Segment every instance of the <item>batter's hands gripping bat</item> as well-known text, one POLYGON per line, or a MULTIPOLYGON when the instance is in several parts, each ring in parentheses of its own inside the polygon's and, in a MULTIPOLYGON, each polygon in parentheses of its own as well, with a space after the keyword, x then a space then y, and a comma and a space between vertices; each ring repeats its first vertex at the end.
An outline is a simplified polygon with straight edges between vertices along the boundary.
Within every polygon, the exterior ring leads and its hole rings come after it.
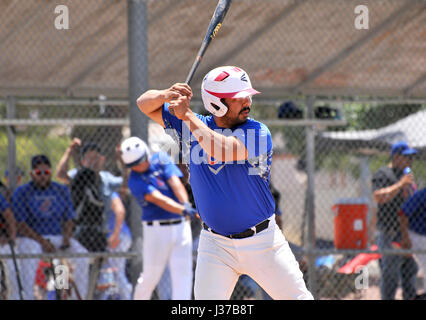
MULTIPOLYGON (((205 36, 202 42, 201 46, 192 66, 186 78, 185 83, 189 85, 208 47, 213 38, 216 36, 221 26, 227 12, 231 4, 232 0, 219 0, 209 25, 205 36)), ((173 109, 169 108, 170 113, 174 114, 173 109)))

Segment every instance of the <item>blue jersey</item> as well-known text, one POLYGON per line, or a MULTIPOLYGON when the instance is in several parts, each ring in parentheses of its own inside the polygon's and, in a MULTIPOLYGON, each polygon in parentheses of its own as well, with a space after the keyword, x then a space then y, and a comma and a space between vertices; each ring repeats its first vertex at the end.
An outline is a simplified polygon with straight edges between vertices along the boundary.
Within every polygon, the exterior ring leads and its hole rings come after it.
POLYGON ((9 208, 9 204, 3 196, 3 195, 0 194, 0 215, 3 212, 8 208, 9 208))
POLYGON ((157 190, 167 197, 171 198, 177 202, 179 201, 166 181, 173 176, 182 177, 183 175, 177 166, 173 163, 171 158, 165 152, 160 152, 152 155, 150 162, 150 166, 146 172, 142 173, 131 171, 128 183, 128 186, 131 192, 138 202, 142 209, 142 220, 146 221, 175 219, 183 217, 181 215, 169 212, 144 199, 145 195, 150 194, 156 190, 157 190))
POLYGON ((408 217, 409 221, 409 229, 419 234, 426 236, 426 188, 425 188, 418 191, 410 198, 405 202, 401 208, 404 214, 408 217))
POLYGON ((62 228, 61 226, 64 221, 73 219, 75 214, 72 203, 70 192, 67 186, 52 181, 48 188, 44 189, 38 188, 31 182, 17 188, 12 197, 12 208, 17 222, 26 222, 33 230, 42 235, 57 235, 61 234, 62 228))
POLYGON ((4 195, 0 194, 0 232, 5 226, 5 219, 3 215, 4 211, 10 207, 9 203, 6 200, 3 196, 4 195))
POLYGON ((270 217, 274 213, 275 203, 269 187, 270 174, 272 159, 272 141, 270 131, 264 124, 249 118, 246 122, 231 129, 218 128, 212 116, 195 115, 210 128, 226 136, 236 136, 244 143, 248 152, 248 159, 244 161, 237 161, 220 163, 215 159, 208 158, 206 154, 188 128, 182 121, 169 113, 169 103, 164 103, 162 113, 166 132, 172 136, 178 143, 182 142, 183 161, 189 162, 190 181, 197 209, 202 220, 215 231, 224 235, 239 233, 270 217))

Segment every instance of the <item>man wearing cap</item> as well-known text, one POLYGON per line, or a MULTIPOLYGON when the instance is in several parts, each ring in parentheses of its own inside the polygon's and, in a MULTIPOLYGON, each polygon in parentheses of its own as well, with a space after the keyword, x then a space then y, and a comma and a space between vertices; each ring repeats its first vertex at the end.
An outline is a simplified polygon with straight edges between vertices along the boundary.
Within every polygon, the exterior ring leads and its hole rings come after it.
POLYGON ((247 274, 253 279, 274 299, 313 299, 312 295, 307 289, 297 262, 281 230, 275 222, 274 212, 275 204, 269 185, 273 151, 271 134, 265 125, 249 117, 252 104, 251 96, 260 93, 252 87, 248 74, 241 68, 234 66, 223 66, 211 70, 204 78, 201 85, 201 94, 204 106, 211 115, 205 116, 193 112, 189 106, 193 91, 187 84, 177 83, 165 90, 149 90, 141 95, 137 101, 139 109, 153 120, 164 127, 169 134, 182 144, 182 152, 185 163, 189 164, 190 180, 197 209, 203 222, 203 229, 200 234, 195 275, 194 294, 196 299, 222 300, 230 298, 240 274, 247 274))
MULTIPOLYGON (((19 252, 35 254, 42 253, 53 253, 59 250, 67 250, 78 253, 87 253, 86 249, 76 240, 72 238, 74 211, 68 187, 52 181, 50 158, 44 155, 37 155, 31 158, 31 182, 17 188, 12 196, 12 207, 17 223, 17 227, 20 235, 17 239, 19 252)), ((20 269, 25 299, 34 299, 33 286, 39 259, 20 260, 20 269)), ((74 273, 76 277, 75 281, 82 296, 86 295, 88 280, 88 258, 69 259, 75 266, 74 273)))
POLYGON ((131 170, 128 185, 130 190, 142 209, 143 245, 142 259, 143 267, 134 292, 134 300, 149 300, 163 273, 168 262, 170 271, 172 292, 172 300, 190 300, 192 293, 192 237, 190 221, 185 217, 194 217, 196 213, 190 204, 186 190, 180 179, 182 173, 165 152, 159 152, 151 155, 148 147, 144 141, 137 137, 130 137, 121 143, 122 160, 131 170))
MULTIPOLYGON (((80 217, 86 214, 85 205, 90 201, 87 212, 86 219, 81 219, 81 223, 76 227, 76 234, 89 251, 102 251, 107 249, 112 252, 125 252, 131 247, 131 236, 129 228, 125 220, 126 210, 118 190, 123 186, 124 177, 116 176, 104 169, 105 157, 98 144, 90 141, 83 144, 79 138, 74 138, 59 162, 56 171, 58 180, 65 184, 70 185, 72 190, 79 189, 72 194, 77 205, 76 210, 80 217), (74 153, 81 145, 79 167, 69 170, 69 161, 74 153), (93 197, 86 197, 87 189, 91 190, 93 197)), ((132 286, 125 275, 125 258, 109 258, 108 263, 117 268, 118 286, 122 299, 131 299, 132 286)))
MULTIPOLYGON (((411 167, 413 163, 413 158, 417 151, 409 146, 406 142, 400 141, 392 145, 391 150, 391 162, 386 166, 380 168, 373 176, 372 183, 374 199, 378 206, 376 226, 378 232, 376 241, 379 248, 381 250, 399 246, 402 239, 398 215, 402 205, 412 194, 414 187, 414 177, 411 171, 411 167)), ((383 255, 380 262, 381 272, 380 287, 382 300, 394 300, 399 281, 401 280, 403 299, 413 299, 416 295, 416 289, 415 282, 418 269, 416 262, 412 256, 388 255, 383 255)))

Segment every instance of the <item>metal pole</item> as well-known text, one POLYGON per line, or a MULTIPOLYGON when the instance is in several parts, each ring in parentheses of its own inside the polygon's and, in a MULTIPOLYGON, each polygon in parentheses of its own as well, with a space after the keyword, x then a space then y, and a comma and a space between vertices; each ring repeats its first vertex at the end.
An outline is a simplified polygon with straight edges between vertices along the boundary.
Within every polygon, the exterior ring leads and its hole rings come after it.
MULTIPOLYGON (((148 24, 147 9, 147 5, 145 0, 128 0, 128 58, 129 86, 129 105, 130 125, 131 135, 139 137, 148 143, 148 119, 137 107, 136 101, 139 96, 148 89, 148 45, 147 28, 148 24)), ((131 203, 130 208, 131 221, 138 221, 140 222, 132 225, 131 229, 133 243, 137 244, 142 243, 142 227, 140 221, 140 209, 138 205, 134 205, 136 200, 130 199, 131 203)), ((138 257, 132 259, 131 270, 132 285, 136 285, 136 280, 141 270, 142 263, 139 264, 142 260, 141 254, 142 250, 142 246, 137 246, 133 249, 139 253, 138 257)))
POLYGON ((141 94, 148 89, 148 57, 147 18, 147 5, 145 0, 127 0, 128 10, 128 62, 129 84, 129 105, 130 125, 131 135, 140 137, 144 141, 148 141, 148 119, 145 115, 141 113, 137 106, 136 101, 141 94))
MULTIPOLYGON (((16 167, 16 132, 14 126, 7 126, 8 150, 8 187, 11 193, 15 190, 17 184, 16 167)), ((6 97, 7 119, 14 119, 16 116, 16 98, 11 96, 6 97)))
MULTIPOLYGON (((313 125, 306 127, 306 149, 307 179, 307 191, 306 208, 308 220, 308 249, 310 253, 308 255, 308 286, 315 299, 316 297, 317 290, 316 285, 317 284, 316 277, 316 270, 315 263, 316 257, 314 252, 315 246, 315 193, 314 188, 315 178, 315 151, 314 138, 315 130, 313 125)), ((306 100, 307 112, 308 119, 314 119, 314 99, 312 96, 308 96, 306 100)))

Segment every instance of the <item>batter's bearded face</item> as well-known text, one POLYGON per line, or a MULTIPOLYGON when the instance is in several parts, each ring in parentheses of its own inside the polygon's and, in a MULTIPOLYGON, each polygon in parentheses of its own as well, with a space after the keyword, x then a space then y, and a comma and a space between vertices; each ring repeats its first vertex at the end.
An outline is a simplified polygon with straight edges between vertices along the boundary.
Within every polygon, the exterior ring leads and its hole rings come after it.
POLYGON ((228 105, 228 111, 223 118, 227 119, 235 125, 237 125, 245 122, 249 116, 251 108, 251 102, 252 104, 251 96, 243 98, 227 98, 223 100, 228 105))

